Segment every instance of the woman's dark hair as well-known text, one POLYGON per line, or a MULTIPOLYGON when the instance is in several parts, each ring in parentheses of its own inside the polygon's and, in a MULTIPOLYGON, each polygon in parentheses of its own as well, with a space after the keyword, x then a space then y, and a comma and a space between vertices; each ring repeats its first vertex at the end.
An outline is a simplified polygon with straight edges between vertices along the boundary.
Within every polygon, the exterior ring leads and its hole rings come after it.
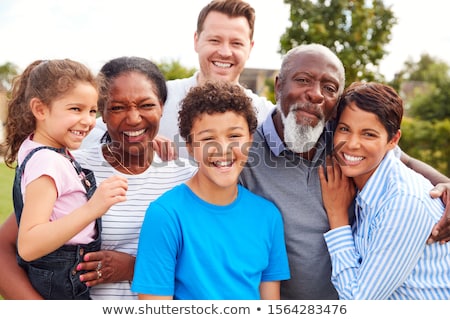
POLYGON ((341 97, 337 109, 337 120, 339 121, 341 115, 345 108, 353 102, 359 109, 375 114, 385 128, 388 134, 388 141, 390 141, 400 128, 403 115, 403 102, 401 98, 393 88, 384 84, 373 82, 354 82, 346 89, 341 97))

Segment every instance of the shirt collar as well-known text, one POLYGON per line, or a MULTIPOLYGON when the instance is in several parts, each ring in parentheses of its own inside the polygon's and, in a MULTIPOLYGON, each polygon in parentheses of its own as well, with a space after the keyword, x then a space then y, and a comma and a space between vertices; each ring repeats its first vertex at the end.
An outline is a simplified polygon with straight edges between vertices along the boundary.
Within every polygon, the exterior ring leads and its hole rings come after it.
POLYGON ((364 204, 370 207, 374 207, 378 203, 379 199, 379 194, 383 192, 384 188, 386 187, 386 183, 390 178, 392 172, 391 168, 393 167, 395 160, 395 155, 393 150, 387 152, 385 156, 378 166, 375 171, 370 177, 363 188, 363 190, 359 191, 357 197, 357 202, 360 206, 364 204))
MULTIPOLYGON (((269 114, 260 127, 265 140, 271 151, 274 155, 279 156, 285 152, 292 153, 292 151, 288 149, 277 133, 273 119, 273 116, 277 111, 276 107, 271 114, 269 114)), ((329 133, 328 140, 326 134, 322 134, 318 142, 316 154, 314 157, 316 159, 320 158, 320 154, 325 150, 327 143, 329 144, 328 149, 332 148, 332 134, 334 131, 335 123, 332 119, 326 123, 325 129, 325 133, 329 133)))
POLYGON ((270 113, 261 125, 262 133, 263 136, 272 153, 277 156, 280 156, 281 153, 288 150, 276 131, 275 125, 273 120, 273 116, 276 112, 276 108, 272 113, 270 113))

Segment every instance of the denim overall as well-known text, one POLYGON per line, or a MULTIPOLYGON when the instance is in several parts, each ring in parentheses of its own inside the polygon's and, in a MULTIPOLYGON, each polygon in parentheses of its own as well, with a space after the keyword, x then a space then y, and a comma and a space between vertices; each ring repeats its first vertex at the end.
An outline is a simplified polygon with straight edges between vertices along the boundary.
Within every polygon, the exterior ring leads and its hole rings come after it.
MULTIPOLYGON (((93 242, 84 245, 64 245, 55 251, 38 259, 29 262, 25 261, 17 254, 17 259, 19 264, 27 273, 31 283, 36 290, 46 299, 58 300, 90 299, 89 288, 79 279, 80 275, 87 271, 77 271, 76 266, 83 261, 83 257, 85 253, 100 250, 101 218, 96 219, 97 237, 93 242)), ((95 178, 92 171, 82 168, 71 156, 67 154, 64 148, 59 149, 45 146, 41 146, 34 149, 28 154, 20 166, 16 168, 15 178, 13 186, 13 198, 14 208, 17 222, 19 225, 23 207, 23 202, 21 188, 21 178, 26 164, 31 157, 38 151, 42 149, 49 149, 59 153, 70 160, 79 176, 86 190, 86 194, 88 199, 92 196, 96 188, 95 178)))

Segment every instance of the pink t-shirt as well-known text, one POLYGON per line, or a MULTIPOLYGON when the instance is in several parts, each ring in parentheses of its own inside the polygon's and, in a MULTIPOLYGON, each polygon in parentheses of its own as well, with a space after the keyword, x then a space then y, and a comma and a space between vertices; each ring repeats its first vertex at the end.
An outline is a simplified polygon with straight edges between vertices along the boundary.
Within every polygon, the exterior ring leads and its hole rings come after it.
MULTIPOLYGON (((38 151, 31 157, 27 163, 22 177, 21 184, 22 195, 25 195, 25 189, 28 184, 43 175, 50 176, 54 181, 57 190, 58 196, 54 205, 53 211, 50 217, 51 222, 70 213, 87 202, 86 191, 77 173, 70 160, 55 151, 47 149, 43 149, 38 151)), ((95 224, 95 220, 65 244, 86 244, 94 240, 96 235, 95 224)), ((18 163, 20 164, 31 150, 42 145, 27 138, 22 144, 18 153, 18 163)))

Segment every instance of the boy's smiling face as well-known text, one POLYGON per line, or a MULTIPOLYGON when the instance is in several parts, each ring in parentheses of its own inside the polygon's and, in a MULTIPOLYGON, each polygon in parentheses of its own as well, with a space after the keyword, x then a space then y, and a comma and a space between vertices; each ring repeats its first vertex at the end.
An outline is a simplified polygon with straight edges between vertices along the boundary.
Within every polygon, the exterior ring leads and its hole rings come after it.
POLYGON ((247 121, 243 116, 231 111, 228 111, 223 113, 203 114, 194 121, 191 132, 191 142, 188 146, 190 153, 198 163, 199 169, 197 174, 199 181, 203 185, 209 185, 211 190, 231 187, 235 188, 240 174, 248 158, 248 153, 252 140, 247 121))

